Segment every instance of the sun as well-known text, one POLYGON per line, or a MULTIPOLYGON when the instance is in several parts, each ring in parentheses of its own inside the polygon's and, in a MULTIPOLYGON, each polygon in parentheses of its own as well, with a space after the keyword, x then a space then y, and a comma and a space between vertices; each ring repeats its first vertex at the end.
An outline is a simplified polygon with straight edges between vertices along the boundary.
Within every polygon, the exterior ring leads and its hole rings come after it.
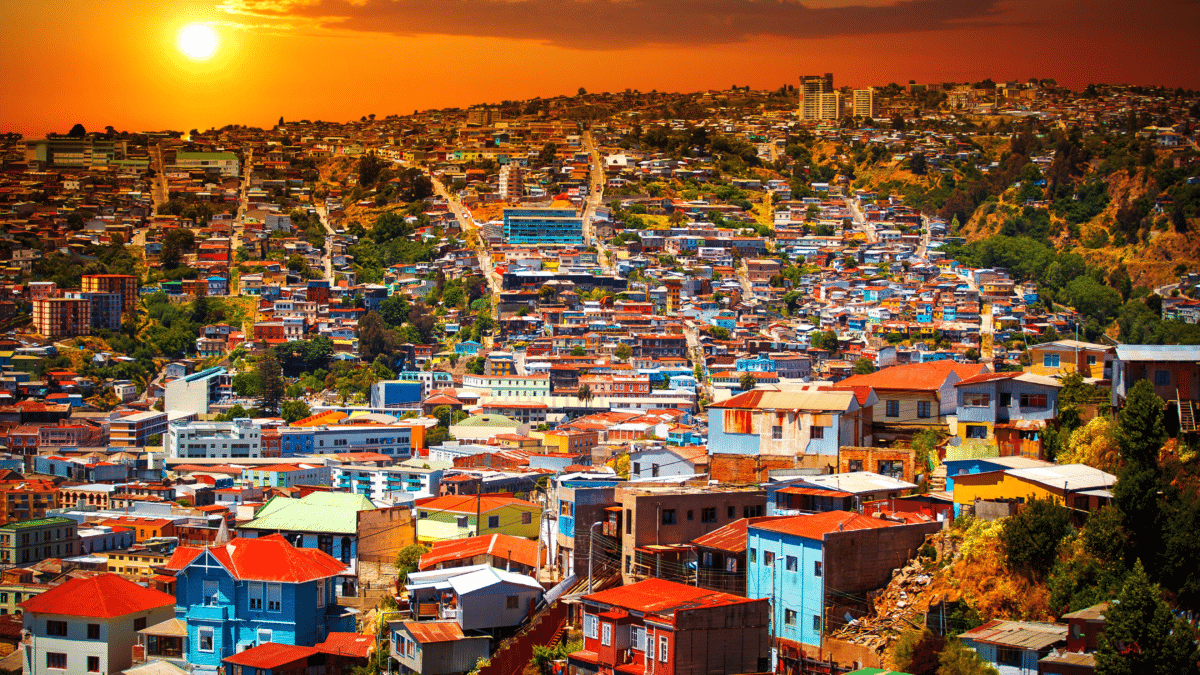
POLYGON ((177 45, 182 53, 192 58, 201 60, 209 58, 216 51, 218 44, 218 38, 216 32, 209 26, 202 24, 193 24, 186 27, 179 33, 177 45))

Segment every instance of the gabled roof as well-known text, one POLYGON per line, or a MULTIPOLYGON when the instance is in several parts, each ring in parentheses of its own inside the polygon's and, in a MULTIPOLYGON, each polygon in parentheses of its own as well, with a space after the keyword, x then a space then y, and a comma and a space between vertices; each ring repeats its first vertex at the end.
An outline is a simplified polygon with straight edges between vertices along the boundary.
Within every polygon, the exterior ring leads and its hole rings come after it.
POLYGON ((653 578, 644 581, 583 596, 581 600, 664 617, 672 617, 676 611, 745 603, 758 601, 733 595, 686 585, 661 579, 653 578))
POLYGON ((421 570, 431 569, 441 562, 468 559, 485 554, 497 556, 532 567, 537 564, 537 542, 531 540, 504 534, 493 534, 462 539, 435 542, 430 552, 421 556, 420 565, 421 570))
POLYGON ((840 412, 857 410, 857 403, 854 393, 850 391, 830 391, 826 392, 806 391, 783 391, 771 389, 754 389, 713 405, 709 408, 823 411, 840 412))
POLYGON ((819 541, 823 541, 825 535, 830 533, 849 530, 877 529, 897 525, 893 522, 846 511, 830 511, 815 514, 794 516, 784 519, 755 524, 752 528, 777 532, 819 541))
POLYGON ((337 576, 347 570, 345 565, 326 553, 317 549, 294 548, 282 535, 276 534, 260 538, 237 538, 222 546, 209 548, 179 547, 168 564, 168 569, 176 569, 175 565, 190 557, 179 569, 185 569, 193 564, 203 555, 211 555, 234 579, 290 583, 300 583, 337 576))
POLYGON ((329 654, 335 654, 360 658, 367 658, 374 649, 376 644, 375 637, 371 635, 351 632, 330 632, 324 642, 316 644, 315 647, 318 651, 329 654))
POLYGON ((224 663, 268 670, 278 668, 320 653, 316 648, 268 642, 224 658, 224 663))
POLYGON ((92 577, 72 579, 35 596, 19 605, 25 612, 100 618, 113 618, 166 606, 175 606, 175 596, 141 586, 116 574, 102 574, 92 577))
POLYGON ((948 377, 955 376, 955 381, 967 378, 987 371, 985 366, 978 364, 962 364, 952 361, 934 361, 936 362, 910 364, 894 366, 869 374, 854 375, 838 382, 838 387, 868 386, 878 390, 902 390, 935 391, 941 388, 948 377))
POLYGON ((299 499, 277 496, 270 499, 256 515, 255 519, 239 527, 243 529, 256 530, 329 533, 351 535, 357 533, 357 512, 367 510, 374 510, 375 506, 367 497, 358 494, 325 492, 314 492, 299 499))
POLYGON ((956 387, 1010 379, 1014 381, 1056 388, 1060 388, 1064 385, 1057 379, 1023 372, 1009 372, 1005 373, 984 373, 963 379, 955 384, 956 387))
POLYGON ((466 638, 456 621, 437 621, 435 622, 403 622, 403 626, 413 637, 416 642, 423 644, 457 641, 466 638))

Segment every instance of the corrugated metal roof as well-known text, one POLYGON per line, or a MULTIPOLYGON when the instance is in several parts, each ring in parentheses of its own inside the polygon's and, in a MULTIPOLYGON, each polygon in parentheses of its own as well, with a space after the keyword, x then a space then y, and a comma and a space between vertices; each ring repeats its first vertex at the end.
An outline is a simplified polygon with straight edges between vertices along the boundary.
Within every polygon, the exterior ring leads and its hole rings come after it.
POLYGON ((1116 480, 1116 476, 1083 464, 1073 464, 1006 470, 1009 475, 1050 487, 1078 491, 1112 487, 1116 480))
POLYGON ((1163 361, 1200 362, 1200 346, 1184 345, 1118 345, 1116 349, 1117 357, 1122 361, 1163 361))
POLYGON ((416 642, 424 644, 455 641, 464 639, 465 635, 455 621, 439 621, 435 622, 403 622, 403 626, 413 637, 416 642))
POLYGON ((853 530, 874 529, 895 526, 895 522, 844 511, 830 511, 815 514, 792 516, 777 521, 755 524, 753 528, 771 531, 822 541, 825 535, 835 532, 853 530))
POLYGON ((1037 651, 1051 646, 1066 639, 1068 628, 1067 624, 994 620, 959 635, 960 639, 974 641, 1026 650, 1037 651))
POLYGON ((881 491, 906 490, 917 488, 915 484, 871 472, 851 472, 817 476, 811 476, 805 477, 797 482, 819 487, 856 494, 872 493, 881 491))

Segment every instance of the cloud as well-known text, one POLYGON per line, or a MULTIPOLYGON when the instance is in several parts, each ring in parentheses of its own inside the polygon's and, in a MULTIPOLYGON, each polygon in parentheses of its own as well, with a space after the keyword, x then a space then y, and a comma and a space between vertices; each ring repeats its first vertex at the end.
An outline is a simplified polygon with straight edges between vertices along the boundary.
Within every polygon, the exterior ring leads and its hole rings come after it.
POLYGON ((763 36, 798 39, 889 34, 958 29, 1006 23, 998 0, 857 0, 853 5, 841 0, 659 0, 225 0, 222 10, 248 19, 362 32, 372 32, 406 36, 429 34, 531 40, 573 49, 610 50, 656 45, 695 46, 736 43, 763 36))

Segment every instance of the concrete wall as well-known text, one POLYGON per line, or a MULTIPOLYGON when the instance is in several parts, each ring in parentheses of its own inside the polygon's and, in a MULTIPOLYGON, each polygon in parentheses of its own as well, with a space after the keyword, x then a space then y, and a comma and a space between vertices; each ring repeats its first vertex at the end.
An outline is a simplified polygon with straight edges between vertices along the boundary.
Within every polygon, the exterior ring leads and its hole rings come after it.
POLYGON ((364 511, 357 512, 357 521, 358 559, 363 562, 390 563, 394 561, 397 553, 406 546, 416 543, 416 527, 408 506, 364 511))
POLYGON ((860 592, 886 586, 890 581, 893 570, 904 566, 917 552, 924 542, 927 535, 939 532, 943 526, 939 521, 874 529, 827 533, 824 540, 825 556, 829 562, 825 582, 828 589, 846 592, 860 592))
POLYGON ((761 671, 760 660, 768 658, 770 653, 768 625, 770 611, 766 599, 756 602, 693 610, 680 610, 675 613, 674 675, 707 675, 711 673, 749 673, 761 671))

